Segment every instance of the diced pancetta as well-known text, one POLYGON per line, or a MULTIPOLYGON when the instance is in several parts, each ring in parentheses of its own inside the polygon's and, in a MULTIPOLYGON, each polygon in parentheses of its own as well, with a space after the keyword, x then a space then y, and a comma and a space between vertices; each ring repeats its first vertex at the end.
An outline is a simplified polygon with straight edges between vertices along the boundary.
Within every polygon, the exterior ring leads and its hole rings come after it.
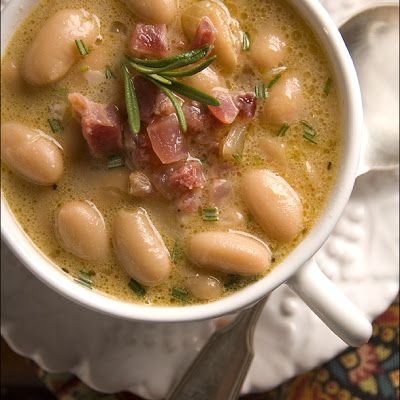
POLYGON ((188 133, 195 134, 201 133, 209 131, 215 127, 215 120, 206 110, 201 104, 193 101, 184 104, 182 108, 187 124, 188 129, 188 133))
POLYGON ((201 18, 201 19, 198 25, 192 44, 192 49, 199 48, 206 45, 214 45, 216 38, 216 30, 212 22, 209 17, 205 16, 201 18))
POLYGON ((197 211, 201 205, 201 200, 200 198, 201 194, 201 190, 194 190, 196 191, 192 191, 186 192, 177 199, 175 203, 178 210, 182 211, 186 213, 192 213, 197 211))
POLYGON ((96 157, 101 157, 120 153, 122 149, 122 133, 120 116, 117 109, 114 105, 108 105, 92 102, 82 95, 78 93, 71 93, 68 97, 74 111, 80 120, 83 135, 88 145, 91 154, 96 157))
POLYGON ((180 167, 173 172, 170 177, 169 181, 173 187, 181 188, 185 188, 189 190, 192 190, 196 188, 203 188, 204 184, 204 178, 202 170, 202 166, 199 162, 194 160, 190 160, 180 167))
POLYGON ((236 105, 231 96, 227 91, 217 90, 213 90, 212 95, 220 102, 220 106, 208 106, 211 113, 221 122, 225 124, 231 124, 235 120, 239 113, 239 110, 236 105))
POLYGON ((131 36, 129 44, 129 52, 135 56, 140 57, 150 57, 159 58, 167 56, 169 49, 167 35, 167 29, 165 24, 149 25, 139 23, 136 26, 131 36))
POLYGON ((152 121, 147 128, 147 132, 150 139, 153 150, 163 164, 169 164, 187 158, 188 150, 186 140, 180 129, 178 119, 175 113, 166 116, 158 118, 152 121))
POLYGON ((232 192, 232 184, 228 180, 224 179, 216 179, 211 182, 209 188, 209 200, 212 205, 220 207, 224 202, 228 198, 232 192))
POLYGON ((248 93, 241 93, 235 96, 234 100, 235 104, 239 110, 239 117, 245 120, 249 120, 253 118, 255 115, 257 104, 257 100, 255 94, 251 92, 246 92, 248 93))
POLYGON ((139 107, 140 117, 141 120, 146 123, 150 123, 153 119, 154 115, 154 111, 158 103, 158 99, 161 94, 160 89, 147 79, 140 75, 136 75, 134 78, 134 85, 139 107))

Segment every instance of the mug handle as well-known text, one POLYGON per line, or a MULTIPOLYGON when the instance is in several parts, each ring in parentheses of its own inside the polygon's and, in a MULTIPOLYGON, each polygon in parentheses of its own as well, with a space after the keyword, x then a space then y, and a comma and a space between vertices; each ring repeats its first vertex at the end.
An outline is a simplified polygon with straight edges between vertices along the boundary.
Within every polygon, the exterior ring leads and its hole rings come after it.
POLYGON ((372 334, 372 325, 358 308, 335 286, 319 268, 314 259, 310 259, 309 261, 302 265, 299 269, 286 283, 307 305, 332 331, 344 341, 351 346, 357 347, 367 342, 372 334))

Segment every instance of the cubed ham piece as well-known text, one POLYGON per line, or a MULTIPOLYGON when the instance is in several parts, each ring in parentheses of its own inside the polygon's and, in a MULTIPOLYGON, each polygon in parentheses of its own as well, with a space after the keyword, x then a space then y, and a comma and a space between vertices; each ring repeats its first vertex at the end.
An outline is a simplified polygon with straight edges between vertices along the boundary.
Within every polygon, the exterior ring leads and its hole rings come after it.
POLYGON ((133 55, 139 57, 161 58, 167 56, 169 49, 167 35, 167 29, 165 24, 149 25, 139 23, 136 26, 131 36, 129 44, 129 52, 133 55))
POLYGON ((209 200, 212 205, 220 207, 224 202, 228 198, 232 192, 232 184, 228 180, 224 179, 215 179, 210 183, 209 190, 209 200))
POLYGON ((113 105, 108 105, 92 102, 82 95, 78 93, 72 93, 67 97, 72 106, 73 110, 80 120, 83 135, 88 145, 91 154, 95 157, 102 157, 116 154, 121 152, 122 148, 122 137, 121 120, 117 108, 113 105))
POLYGON ((205 16, 201 18, 201 19, 198 25, 191 47, 194 49, 199 48, 206 45, 214 45, 216 38, 216 30, 212 22, 209 17, 205 16))
POLYGON ((192 191, 186 192, 176 200, 176 205, 177 209, 186 213, 192 213, 197 211, 201 205, 201 200, 200 198, 201 194, 201 190, 195 190, 197 191, 192 191))
MULTIPOLYGON (((166 116, 171 114, 175 112, 175 109, 171 101, 165 94, 160 91, 160 92, 157 97, 155 106, 153 110, 154 115, 162 115, 166 116)), ((184 102, 180 97, 175 95, 175 96, 180 104, 182 106, 184 102)))
POLYGON ((200 162, 193 160, 188 160, 184 162, 179 162, 172 164, 163 166, 153 171, 153 173, 150 177, 154 186, 166 199, 171 200, 180 198, 184 193, 203 188, 205 180, 202 169, 202 166, 200 162))
POLYGON ((215 120, 206 110, 201 104, 193 101, 184 104, 182 108, 187 124, 189 134, 196 134, 206 132, 212 130, 215 126, 215 120))
POLYGON ((255 94, 251 92, 246 92, 248 93, 241 93, 236 96, 234 100, 236 105, 239 110, 239 117, 245 120, 249 120, 253 118, 254 118, 256 110, 257 104, 257 100, 255 94))
POLYGON ((173 187, 183 188, 187 188, 188 190, 192 190, 196 188, 203 188, 204 184, 204 176, 202 170, 202 166, 200 162, 193 160, 189 160, 183 165, 172 173, 169 180, 173 187))
POLYGON ((148 134, 154 151, 163 164, 169 164, 187 158, 188 152, 188 147, 184 136, 181 131, 177 116, 175 113, 166 116, 158 118, 151 122, 147 129, 148 134))
POLYGON ((141 120, 146 123, 150 123, 154 117, 154 111, 158 103, 158 99, 161 94, 160 89, 147 79, 140 75, 136 75, 134 78, 134 85, 139 107, 140 117, 141 120))
POLYGON ((231 96, 228 92, 219 90, 213 90, 212 95, 220 102, 220 106, 208 106, 211 113, 221 122, 225 124, 231 124, 235 120, 239 113, 239 110, 231 96))

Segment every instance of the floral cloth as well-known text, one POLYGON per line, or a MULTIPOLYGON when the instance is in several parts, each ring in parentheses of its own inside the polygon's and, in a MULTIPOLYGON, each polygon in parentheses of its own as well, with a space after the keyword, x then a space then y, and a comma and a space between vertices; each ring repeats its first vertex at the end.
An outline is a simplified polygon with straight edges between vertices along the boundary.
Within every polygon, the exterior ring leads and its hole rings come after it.
MULTIPOLYGON (((266 393, 243 396, 241 400, 393 400, 400 399, 399 378, 400 373, 399 346, 399 297, 397 297, 391 307, 374 322, 373 336, 368 343, 358 348, 350 348, 331 361, 316 369, 288 381, 272 391, 266 393)), ((56 395, 59 400, 142 400, 137 396, 126 393, 106 395, 95 392, 82 383, 75 376, 68 374, 50 374, 39 369, 38 374, 51 391, 56 395)))

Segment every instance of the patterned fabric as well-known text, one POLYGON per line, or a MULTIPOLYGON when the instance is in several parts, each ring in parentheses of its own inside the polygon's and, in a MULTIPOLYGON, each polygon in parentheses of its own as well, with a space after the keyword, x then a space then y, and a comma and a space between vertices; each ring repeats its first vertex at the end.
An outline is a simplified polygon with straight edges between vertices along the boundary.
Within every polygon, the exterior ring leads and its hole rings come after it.
MULTIPOLYGON (((321 367, 290 380, 279 387, 267 393, 243 396, 241 400, 393 400, 400 399, 399 378, 400 373, 399 346, 399 297, 397 297, 391 307, 380 317, 374 323, 373 336, 368 343, 358 348, 350 348, 331 361, 321 367)), ((50 374, 38 369, 38 375, 59 400, 141 400, 141 398, 131 394, 123 393, 112 395, 103 395, 92 390, 70 374, 50 374)))

